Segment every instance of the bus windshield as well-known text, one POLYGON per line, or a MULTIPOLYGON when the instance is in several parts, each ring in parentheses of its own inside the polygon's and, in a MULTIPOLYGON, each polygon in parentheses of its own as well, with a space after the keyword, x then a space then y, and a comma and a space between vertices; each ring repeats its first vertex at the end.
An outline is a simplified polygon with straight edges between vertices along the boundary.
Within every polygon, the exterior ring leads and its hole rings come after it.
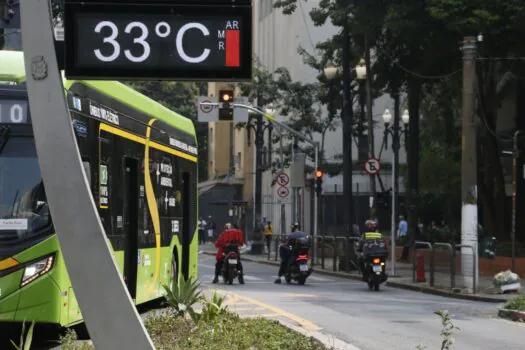
POLYGON ((27 240, 50 232, 51 222, 51 217, 40 172, 34 140, 32 137, 21 137, 13 136, 3 141, 4 146, 0 151, 0 244, 11 244, 27 240))

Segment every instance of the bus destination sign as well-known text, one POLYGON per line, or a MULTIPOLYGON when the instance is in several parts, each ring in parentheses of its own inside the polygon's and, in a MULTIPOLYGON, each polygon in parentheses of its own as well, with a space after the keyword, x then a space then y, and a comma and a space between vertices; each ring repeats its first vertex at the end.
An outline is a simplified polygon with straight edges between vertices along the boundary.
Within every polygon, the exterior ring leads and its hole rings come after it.
POLYGON ((203 5, 158 4, 154 6, 142 4, 128 5, 113 3, 66 3, 65 14, 65 43, 66 49, 65 70, 67 78, 112 79, 163 79, 225 81, 247 81, 251 80, 252 54, 252 13, 251 6, 203 5))

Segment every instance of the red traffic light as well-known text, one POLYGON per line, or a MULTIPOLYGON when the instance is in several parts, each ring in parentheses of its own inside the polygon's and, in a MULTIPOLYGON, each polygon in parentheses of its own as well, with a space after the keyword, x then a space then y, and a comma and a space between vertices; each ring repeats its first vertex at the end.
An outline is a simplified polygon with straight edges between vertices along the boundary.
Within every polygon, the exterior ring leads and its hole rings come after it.
POLYGON ((322 170, 317 170, 316 173, 316 177, 319 178, 323 177, 324 174, 322 170))

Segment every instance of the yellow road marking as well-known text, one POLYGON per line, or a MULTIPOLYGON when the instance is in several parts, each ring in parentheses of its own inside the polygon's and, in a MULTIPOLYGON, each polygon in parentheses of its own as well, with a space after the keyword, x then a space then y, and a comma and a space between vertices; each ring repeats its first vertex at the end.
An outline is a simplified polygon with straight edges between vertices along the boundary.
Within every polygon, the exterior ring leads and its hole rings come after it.
POLYGON ((235 307, 235 308, 230 309, 233 310, 237 312, 238 311, 251 311, 264 310, 264 308, 260 307, 254 307, 248 308, 244 307, 240 308, 235 307))
POLYGON ((313 331, 318 331, 322 329, 310 321, 302 318, 298 316, 286 311, 279 308, 262 302, 251 298, 233 293, 220 290, 218 290, 215 292, 226 296, 230 295, 239 298, 240 300, 244 300, 252 304, 256 305, 274 313, 294 321, 302 327, 308 330, 313 331))

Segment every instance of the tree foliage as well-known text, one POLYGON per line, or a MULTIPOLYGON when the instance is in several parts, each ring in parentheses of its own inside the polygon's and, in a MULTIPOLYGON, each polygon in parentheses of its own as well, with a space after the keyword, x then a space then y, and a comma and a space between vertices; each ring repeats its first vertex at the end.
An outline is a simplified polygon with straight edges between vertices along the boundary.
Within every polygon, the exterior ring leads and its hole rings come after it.
MULTIPOLYGON (((350 62, 341 62, 342 37, 340 31, 316 46, 315 52, 309 53, 308 63, 321 74, 323 65, 330 60, 339 66, 346 64, 354 65, 364 51, 365 42, 372 50, 373 95, 406 93, 408 98, 406 102, 410 113, 408 188, 412 222, 420 215, 426 218, 435 215, 454 223, 459 222, 461 197, 460 174, 461 155, 460 144, 461 82, 461 42, 465 36, 483 34, 483 42, 478 43, 479 55, 477 70, 476 113, 478 117, 479 144, 478 149, 480 202, 483 206, 483 224, 490 233, 509 232, 509 207, 506 199, 504 173, 501 157, 502 142, 508 141, 498 133, 498 108, 515 86, 516 79, 525 75, 525 67, 517 57, 525 56, 524 34, 525 4, 522 0, 495 1, 491 0, 379 0, 351 5, 345 0, 321 0, 310 13, 313 23, 318 26, 330 22, 339 28, 348 20, 353 55, 350 62), (420 123, 419 112, 425 116, 420 123)), ((304 0, 278 0, 274 6, 291 15, 304 0)))

